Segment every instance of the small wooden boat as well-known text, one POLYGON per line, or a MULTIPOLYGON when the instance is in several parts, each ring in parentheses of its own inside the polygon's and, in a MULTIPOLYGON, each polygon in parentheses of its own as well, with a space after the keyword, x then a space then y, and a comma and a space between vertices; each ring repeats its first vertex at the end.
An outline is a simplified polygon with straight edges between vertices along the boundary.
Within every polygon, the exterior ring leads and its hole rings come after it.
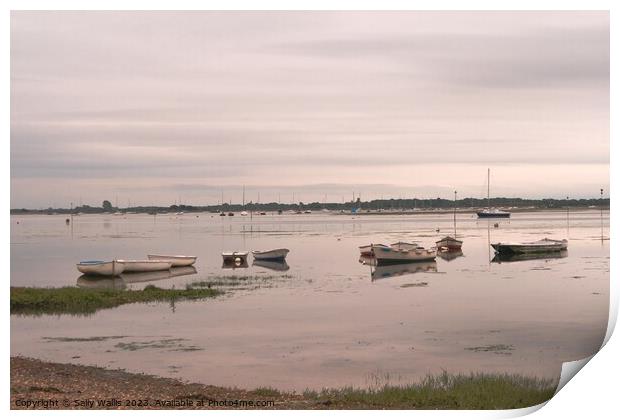
POLYGON ((290 250, 286 249, 272 249, 274 250, 262 251, 252 251, 253 256, 255 260, 281 260, 285 259, 290 250))
POLYGON ((275 271, 288 271, 290 267, 288 265, 285 260, 254 260, 251 266, 256 266, 264 268, 275 271))
POLYGON ((361 256, 369 256, 369 257, 373 255, 372 253, 372 249, 373 245, 384 247, 386 247, 386 245, 380 244, 371 244, 367 245, 361 246, 359 248, 361 256))
POLYGON ((379 264, 402 263, 406 261, 428 261, 435 260, 436 256, 436 249, 427 249, 423 247, 417 247, 412 249, 407 247, 403 248, 395 247, 373 246, 372 251, 377 262, 379 264))
POLYGON ((223 260, 223 264, 222 268, 247 268, 248 266, 247 258, 250 253, 246 251, 241 252, 223 252, 222 254, 223 260))
POLYGON ((147 260, 116 260, 118 263, 122 263, 125 267, 124 272, 146 272, 168 270, 172 267, 172 261, 168 260, 161 260, 149 259, 147 260))
POLYGON ((407 250, 414 249, 418 247, 418 243, 411 243, 399 241, 400 242, 392 243, 390 246, 397 249, 402 249, 407 250))
POLYGON ((194 256, 174 255, 168 255, 150 254, 147 256, 149 260, 156 260, 161 261, 170 262, 172 267, 189 266, 193 265, 198 257, 194 256))
POLYGON ((245 251, 243 251, 239 252, 235 251, 233 252, 224 252, 223 251, 222 256, 225 262, 230 261, 234 262, 243 261, 247 261, 247 258, 249 254, 249 252, 245 251))
POLYGON ((124 271, 124 265, 116 261, 107 261, 92 260, 88 261, 82 261, 77 264, 77 270, 85 274, 89 274, 103 276, 116 276, 120 274, 124 271))
POLYGON ((454 238, 450 236, 446 236, 435 243, 437 248, 437 249, 441 249, 445 248, 445 249, 450 251, 459 250, 461 249, 463 242, 454 238))
POLYGON ((511 243, 499 243, 491 244, 496 253, 503 254, 527 254, 538 253, 559 252, 567 249, 568 242, 566 239, 562 240, 557 240, 546 238, 533 242, 511 243))

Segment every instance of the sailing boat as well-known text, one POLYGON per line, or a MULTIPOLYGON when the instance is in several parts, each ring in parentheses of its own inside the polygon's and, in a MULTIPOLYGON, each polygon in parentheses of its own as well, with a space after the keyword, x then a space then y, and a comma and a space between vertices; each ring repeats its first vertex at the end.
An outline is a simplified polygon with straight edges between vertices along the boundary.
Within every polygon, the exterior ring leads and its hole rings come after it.
POLYGON ((244 210, 239 214, 242 216, 247 216, 249 212, 245 211, 245 186, 243 186, 243 194, 242 203, 242 207, 244 210))
POLYGON ((510 218, 510 212, 503 211, 496 208, 491 208, 490 205, 490 167, 488 170, 487 194, 487 208, 484 209, 478 212, 477 213, 478 218, 510 218))
POLYGON ((451 251, 460 251, 462 246, 463 242, 455 238, 457 237, 456 233, 456 201, 457 191, 454 191, 455 198, 454 201, 454 237, 446 236, 435 243, 438 250, 450 252, 451 251))

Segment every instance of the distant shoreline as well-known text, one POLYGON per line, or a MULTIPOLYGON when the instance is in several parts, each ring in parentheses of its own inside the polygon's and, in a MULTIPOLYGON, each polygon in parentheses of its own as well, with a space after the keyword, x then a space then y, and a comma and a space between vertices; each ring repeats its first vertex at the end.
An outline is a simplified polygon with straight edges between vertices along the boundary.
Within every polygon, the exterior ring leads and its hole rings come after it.
MULTIPOLYGON (((106 215, 113 216, 118 215, 139 214, 155 216, 160 215, 176 215, 180 212, 194 214, 202 213, 217 214, 223 212, 227 214, 231 212, 236 214, 245 210, 239 209, 216 210, 197 208, 179 210, 162 207, 155 210, 120 209, 117 213, 93 210, 82 212, 71 211, 70 209, 39 210, 27 209, 10 209, 11 216, 46 215, 106 215)), ((357 211, 332 209, 311 209, 312 214, 328 214, 338 216, 365 215, 379 216, 402 215, 431 214, 451 214, 455 212, 459 214, 474 214, 485 207, 476 208, 452 208, 408 209, 370 209, 366 210, 362 208, 357 211)), ((537 212, 543 211, 556 212, 577 211, 600 211, 602 206, 593 206, 550 207, 496 207, 514 213, 537 212)), ((249 215, 260 211, 265 212, 269 215, 278 215, 278 210, 271 210, 247 211, 249 215)), ((280 215, 295 215, 295 209, 286 209, 280 215)), ((609 205, 604 205, 601 210, 610 211, 609 205)), ((253 216, 259 217, 258 213, 253 216)))

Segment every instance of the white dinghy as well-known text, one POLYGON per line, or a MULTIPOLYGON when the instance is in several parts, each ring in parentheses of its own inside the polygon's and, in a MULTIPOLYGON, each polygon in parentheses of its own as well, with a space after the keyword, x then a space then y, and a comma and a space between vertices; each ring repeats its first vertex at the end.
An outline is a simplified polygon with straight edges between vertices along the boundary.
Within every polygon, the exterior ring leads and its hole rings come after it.
POLYGON ((285 259, 290 250, 286 249, 272 249, 274 250, 262 251, 252 251, 254 259, 259 260, 281 260, 285 259))
POLYGON ((127 272, 147 272, 169 270, 172 265, 172 261, 160 260, 154 260, 150 259, 148 260, 116 260, 116 262, 123 264, 125 268, 124 271, 127 272))
POLYGON ((116 276, 120 274, 124 271, 124 265, 117 261, 109 261, 91 260, 86 261, 82 261, 77 264, 77 268, 81 273, 88 274, 104 276, 116 276))
POLYGON ((436 259, 436 251, 434 248, 428 249, 421 247, 410 248, 408 247, 395 247, 373 246, 372 251, 377 262, 377 264, 386 264, 404 262, 408 261, 412 262, 419 261, 431 261, 436 259))
POLYGON ((170 262, 172 267, 191 266, 196 262, 197 256, 171 255, 167 255, 149 254, 148 257, 149 260, 154 260, 170 262))

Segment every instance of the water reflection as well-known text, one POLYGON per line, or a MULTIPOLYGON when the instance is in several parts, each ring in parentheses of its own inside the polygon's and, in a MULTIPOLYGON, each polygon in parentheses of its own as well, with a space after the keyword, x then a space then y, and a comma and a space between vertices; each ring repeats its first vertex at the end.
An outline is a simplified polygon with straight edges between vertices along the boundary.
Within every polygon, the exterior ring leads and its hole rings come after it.
POLYGON ((238 258, 236 259, 224 259, 222 264, 222 268, 225 269, 229 269, 248 268, 249 266, 246 258, 238 258))
POLYGON ((375 258, 361 256, 359 262, 370 267, 371 267, 371 280, 373 281, 384 278, 395 277, 422 272, 437 272, 437 263, 434 261, 429 261, 398 264, 378 264, 375 258))
POLYGON ((172 267, 171 269, 163 271, 143 272, 129 272, 121 274, 120 277, 127 283, 136 283, 162 280, 174 277, 196 274, 197 272, 196 268, 192 266, 187 266, 183 267, 172 267))
POLYGON ((568 256, 568 251, 566 250, 556 252, 541 253, 529 254, 507 254, 499 253, 495 255, 491 262, 495 263, 510 262, 524 261, 531 260, 540 260, 555 259, 564 258, 568 256))
POLYGON ((84 274, 79 277, 76 282, 77 286, 81 288, 96 289, 110 289, 121 290, 126 288, 126 284, 120 276, 108 277, 89 275, 84 274))
POLYGON ((124 273, 118 276, 109 276, 81 275, 76 282, 77 286, 82 288, 105 289, 125 289, 127 284, 145 282, 158 281, 181 276, 197 274, 196 268, 192 266, 185 267, 174 267, 169 270, 156 271, 152 272, 132 272, 124 273))
POLYGON ((462 251, 463 250, 455 250, 453 251, 440 251, 436 254, 445 261, 451 261, 464 255, 462 251))
POLYGON ((272 260, 254 260, 251 266, 256 266, 269 269, 275 271, 288 271, 290 268, 285 260, 274 261, 272 260))

